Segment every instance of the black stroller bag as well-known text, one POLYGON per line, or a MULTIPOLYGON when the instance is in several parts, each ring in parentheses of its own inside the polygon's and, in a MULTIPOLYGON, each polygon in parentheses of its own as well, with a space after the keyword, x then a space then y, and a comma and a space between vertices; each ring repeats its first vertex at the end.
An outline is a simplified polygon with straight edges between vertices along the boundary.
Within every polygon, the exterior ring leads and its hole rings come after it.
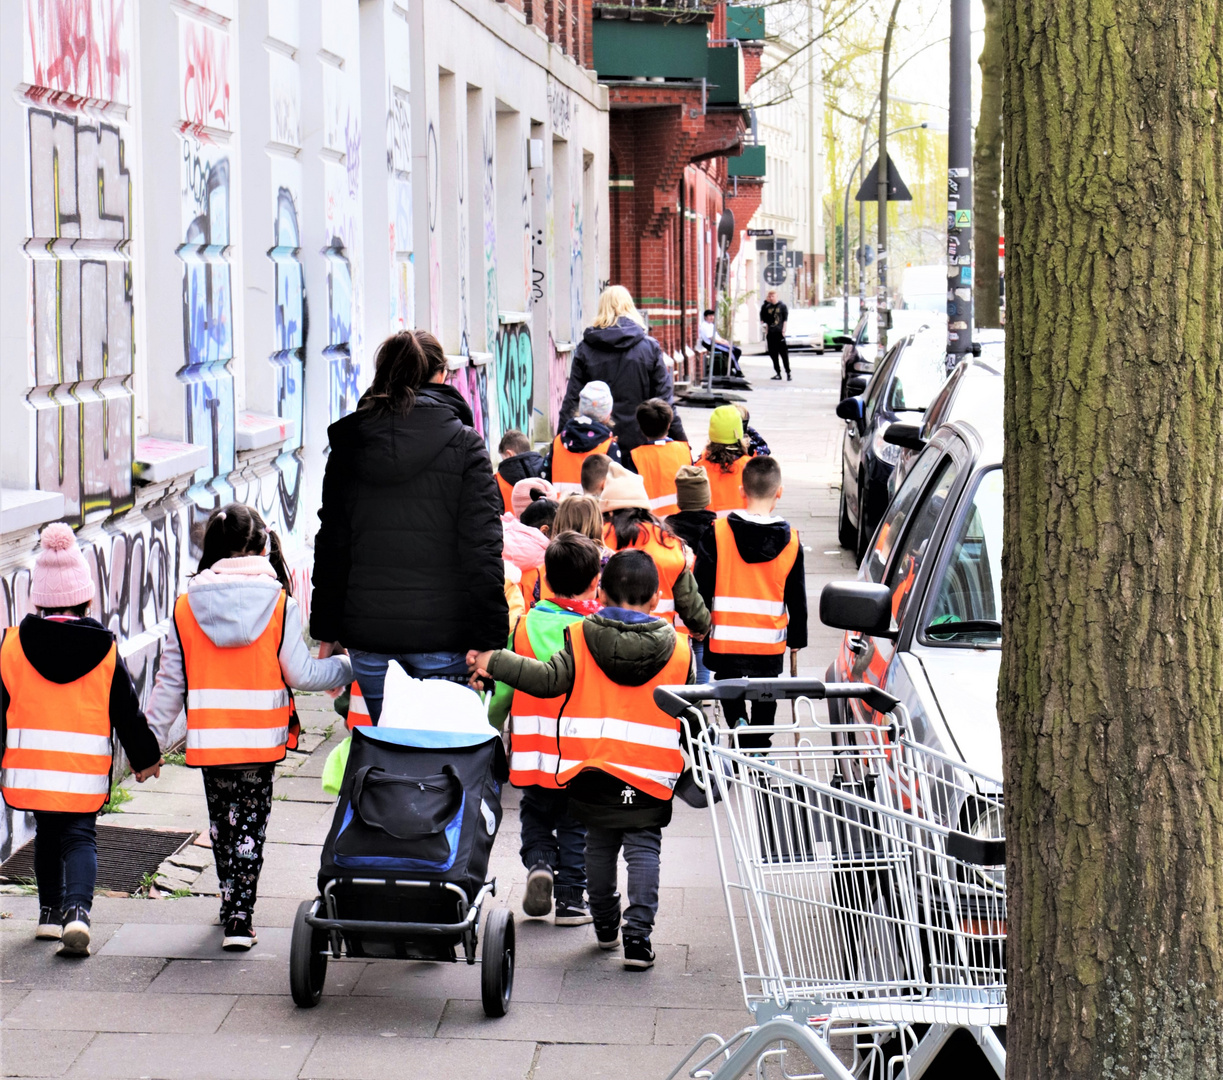
POLYGON ((476 745, 438 748, 409 745, 412 731, 358 727, 353 731, 350 752, 333 822, 322 852, 319 880, 321 890, 328 880, 353 877, 448 883, 462 887, 470 900, 485 882, 491 850, 502 815, 501 790, 509 775, 501 738, 493 737, 476 745))

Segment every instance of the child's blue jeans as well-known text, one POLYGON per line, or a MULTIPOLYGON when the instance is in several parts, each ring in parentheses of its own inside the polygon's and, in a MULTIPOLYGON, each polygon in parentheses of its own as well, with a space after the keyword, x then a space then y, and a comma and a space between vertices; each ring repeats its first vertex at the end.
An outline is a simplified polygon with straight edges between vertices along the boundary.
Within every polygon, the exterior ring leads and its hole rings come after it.
POLYGON ((444 677, 465 682, 468 675, 465 652, 444 652, 386 654, 354 649, 350 649, 349 654, 352 664, 354 680, 358 683, 370 714, 371 723, 377 724, 381 713, 386 672, 390 661, 395 659, 409 676, 418 679, 444 677))
POLYGON ((554 871, 556 889, 560 900, 581 901, 586 885, 586 868, 585 861, 586 828, 569 814, 567 791, 534 786, 523 788, 520 805, 521 837, 520 855, 527 870, 542 862, 554 871))
POLYGON ((587 828, 586 858, 590 907, 596 926, 615 926, 621 917, 621 896, 618 890, 618 857, 622 849, 627 868, 627 890, 629 905, 623 912, 623 933, 649 938, 659 906, 661 831, 660 827, 620 829, 591 826, 587 828))
POLYGON ((34 811, 36 830, 34 859, 40 906, 60 910, 75 906, 91 909, 97 874, 96 813, 70 813, 34 811))

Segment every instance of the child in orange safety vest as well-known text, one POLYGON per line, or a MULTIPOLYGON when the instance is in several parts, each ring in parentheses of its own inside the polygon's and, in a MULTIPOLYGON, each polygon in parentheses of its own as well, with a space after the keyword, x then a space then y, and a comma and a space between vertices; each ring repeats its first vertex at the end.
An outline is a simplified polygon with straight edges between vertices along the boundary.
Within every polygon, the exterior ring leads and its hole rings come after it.
MULTIPOLYGON (((520 808, 521 832, 520 855, 528 874, 522 910, 529 916, 542 917, 552 912, 555 893, 555 922, 558 926, 587 924, 592 920, 585 898, 585 827, 568 812, 568 793, 557 784, 558 759, 556 754, 557 720, 564 698, 540 699, 498 682, 489 707, 489 720, 499 728, 509 720, 510 735, 509 783, 522 789, 520 808)), ((596 596, 599 581, 601 546, 588 537, 572 531, 558 532, 545 553, 545 596, 514 624, 507 647, 520 655, 546 661, 565 645, 565 628, 600 609, 596 596)))
POLYGON ((658 908, 661 830, 671 820, 673 792, 683 769, 680 722, 659 709, 652 698, 655 687, 692 682, 692 662, 687 638, 677 634, 665 620, 652 616, 660 597, 656 563, 645 551, 627 550, 614 554, 602 572, 599 597, 603 610, 565 628, 565 645, 546 663, 506 650, 468 654, 468 665, 478 677, 491 677, 537 699, 564 698, 557 722, 555 780, 568 791, 570 813, 587 826, 586 851, 587 889, 599 947, 610 950, 620 945, 623 922, 623 965, 629 969, 649 968, 655 962, 650 937, 658 908), (628 869, 628 908, 622 912, 617 879, 617 860, 622 849, 628 869))
POLYGON ((290 688, 313 691, 332 689, 352 681, 351 664, 347 655, 313 659, 302 637, 301 619, 278 538, 253 508, 238 503, 213 510, 206 524, 198 570, 176 602, 171 631, 166 640, 147 713, 162 745, 169 745, 185 705, 186 765, 201 768, 210 822, 210 834, 221 894, 222 947, 231 951, 248 951, 256 942, 252 919, 271 803, 274 767, 296 743, 296 717, 290 688))
POLYGON ((691 448, 686 441, 672 439, 668 437, 673 418, 673 408, 659 397, 643 401, 636 409, 637 423, 647 441, 631 450, 633 466, 644 482, 649 499, 650 509, 655 516, 662 518, 679 512, 676 496, 676 474, 681 468, 692 465, 691 448))
POLYGON ((741 478, 745 467, 751 457, 745 437, 742 416, 734 405, 724 405, 712 410, 709 425, 709 443, 695 464, 705 468, 711 489, 711 499, 708 508, 716 513, 719 518, 725 517, 731 510, 745 508, 741 478))
MULTIPOLYGON (((774 457, 751 457, 741 473, 746 506, 717 521, 701 536, 694 571, 699 591, 712 612, 712 627, 704 653, 704 662, 718 679, 745 677, 775 677, 782 674, 787 647, 794 653, 807 645, 807 607, 803 550, 796 531, 773 512, 783 492, 781 470, 774 457)), ((776 702, 759 701, 753 704, 750 725, 771 725, 775 722, 776 702)), ((723 701, 727 721, 732 727, 749 723, 746 701, 723 701)), ((748 749, 769 746, 770 735, 742 733, 739 746, 748 749)))
POLYGON ((582 493, 583 489, 582 465, 587 456, 596 453, 606 455, 612 462, 621 463, 620 452, 612 432, 613 400, 609 386, 601 381, 592 381, 583 387, 580 394, 578 412, 562 429, 555 438, 547 461, 547 477, 561 495, 582 493))
POLYGON ((527 435, 516 429, 509 429, 503 435, 498 447, 500 461, 496 470, 496 479, 503 502, 503 512, 512 512, 512 495, 515 485, 525 479, 543 477, 546 466, 543 457, 533 449, 527 435))
POLYGON ((139 782, 160 774, 161 757, 156 738, 147 725, 131 677, 119 653, 113 633, 87 615, 95 593, 93 578, 70 526, 56 522, 45 527, 30 579, 29 598, 38 610, 4 631, 0 654, 0 785, 7 807, 33 813, 36 828, 34 866, 40 900, 35 938, 60 941, 60 955, 89 956, 91 909, 97 873, 96 816, 111 795, 112 734, 117 735, 139 782))

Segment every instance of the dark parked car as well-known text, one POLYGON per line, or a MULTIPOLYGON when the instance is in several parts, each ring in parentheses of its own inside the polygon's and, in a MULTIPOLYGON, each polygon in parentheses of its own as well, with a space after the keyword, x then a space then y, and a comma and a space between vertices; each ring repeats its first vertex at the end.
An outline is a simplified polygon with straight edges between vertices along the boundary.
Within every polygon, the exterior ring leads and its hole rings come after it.
POLYGON ((895 421, 920 422, 921 415, 945 382, 945 330, 938 325, 901 338, 890 349, 862 393, 843 399, 837 408, 837 415, 847 422, 843 445, 843 479, 838 521, 838 541, 861 559, 888 502, 888 479, 901 454, 901 447, 885 441, 884 434, 895 421))
MULTIPOLYGON (((878 345, 877 317, 873 305, 860 316, 848 340, 842 337, 841 374, 841 399, 853 393, 849 383, 855 377, 866 379, 874 372, 878 345)), ((926 326, 942 326, 945 339, 946 317, 926 311, 892 310, 891 315, 891 327, 888 334, 888 342, 895 343, 904 335, 914 332, 926 326)))

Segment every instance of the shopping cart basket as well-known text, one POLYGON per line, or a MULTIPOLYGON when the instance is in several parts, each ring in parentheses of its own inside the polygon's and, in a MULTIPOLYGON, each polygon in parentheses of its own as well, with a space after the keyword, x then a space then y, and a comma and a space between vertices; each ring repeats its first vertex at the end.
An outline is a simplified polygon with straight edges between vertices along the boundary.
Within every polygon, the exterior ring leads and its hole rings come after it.
POLYGON ((1006 1024, 1005 967, 1006 916, 1001 782, 912 739, 903 705, 875 686, 790 679, 743 679, 702 686, 658 688, 655 703, 687 723, 696 783, 719 797, 708 802, 745 1001, 756 1022, 728 1040, 706 1035, 672 1074, 734 1080, 785 1042, 799 1047, 824 1078, 920 1078, 958 1027, 968 1029, 999 1078, 1005 1073, 1005 1050, 994 1029, 1006 1024), (736 698, 794 701, 794 722, 751 731, 771 733, 774 746, 749 750, 738 747, 737 733, 706 723, 701 700, 736 698), (831 724, 817 720, 813 699, 857 697, 883 716, 882 724, 831 724))

